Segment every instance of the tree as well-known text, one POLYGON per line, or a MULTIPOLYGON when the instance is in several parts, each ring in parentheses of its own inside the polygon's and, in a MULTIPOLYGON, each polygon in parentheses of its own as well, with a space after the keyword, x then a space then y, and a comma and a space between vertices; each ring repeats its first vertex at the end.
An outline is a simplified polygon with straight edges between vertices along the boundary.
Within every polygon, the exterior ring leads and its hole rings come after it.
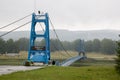
POLYGON ((1 38, 0 39, 0 54, 4 54, 6 51, 6 45, 5 41, 1 38))
POLYGON ((118 46, 117 51, 116 49, 117 53, 116 64, 116 68, 115 66, 117 72, 120 74, 120 42, 117 42, 118 46))
POLYGON ((101 42, 101 52, 103 53, 110 54, 114 54, 115 53, 115 49, 116 47, 115 42, 110 39, 103 39, 101 42))
POLYGON ((100 52, 101 47, 101 43, 99 39, 94 39, 93 42, 93 51, 96 52, 100 52))
POLYGON ((75 50, 74 49, 74 47, 72 43, 73 42, 64 41, 62 43, 65 49, 71 51, 75 50))
POLYGON ((89 40, 90 41, 86 41, 85 44, 85 51, 88 52, 93 52, 93 41, 89 40))
POLYGON ((61 42, 59 40, 55 39, 51 39, 50 44, 51 51, 56 51, 63 50, 61 46, 61 42))
POLYGON ((13 39, 10 39, 6 41, 6 52, 10 53, 14 53, 18 52, 18 48, 16 44, 14 43, 13 39))
POLYGON ((29 39, 25 38, 20 38, 20 39, 15 42, 15 43, 17 46, 19 50, 20 52, 20 50, 25 51, 27 51, 29 48, 29 39))
POLYGON ((85 46, 84 41, 85 40, 78 39, 74 41, 74 50, 78 52, 82 52, 86 50, 83 49, 85 48, 84 44, 85 46))

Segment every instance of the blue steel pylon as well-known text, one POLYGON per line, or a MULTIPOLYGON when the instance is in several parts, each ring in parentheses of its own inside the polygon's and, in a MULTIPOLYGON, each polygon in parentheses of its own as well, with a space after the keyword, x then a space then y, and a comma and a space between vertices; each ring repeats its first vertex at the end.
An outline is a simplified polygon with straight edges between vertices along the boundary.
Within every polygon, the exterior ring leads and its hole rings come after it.
POLYGON ((31 32, 30 33, 30 41, 28 55, 28 61, 37 62, 41 62, 45 64, 49 64, 48 63, 50 59, 50 45, 49 30, 49 18, 47 13, 43 14, 38 14, 37 16, 34 12, 32 15, 32 16, 31 32), (38 34, 37 32, 37 35, 35 30, 36 26, 37 22, 38 23, 44 23, 45 27, 44 34, 39 34, 41 33, 38 34), (35 42, 36 38, 42 38, 43 39, 44 37, 45 43, 45 47, 44 45, 41 49, 37 49, 36 44, 35 46, 35 42))

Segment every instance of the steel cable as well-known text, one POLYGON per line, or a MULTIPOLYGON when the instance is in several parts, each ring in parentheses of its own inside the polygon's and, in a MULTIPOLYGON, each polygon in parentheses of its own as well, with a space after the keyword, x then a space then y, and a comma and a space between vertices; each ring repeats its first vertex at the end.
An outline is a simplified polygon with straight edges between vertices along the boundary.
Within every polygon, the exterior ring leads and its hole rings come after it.
POLYGON ((28 22, 16 28, 12 29, 12 30, 1 35, 0 36, 1 37, 2 37, 18 29, 30 23, 31 21, 28 22))
POLYGON ((9 26, 22 20, 32 15, 33 14, 30 14, 26 16, 15 21, 6 25, 2 27, 0 27, 0 29, 1 29, 5 28, 9 26))
POLYGON ((71 57, 72 57, 66 50, 60 40, 55 29, 53 24, 50 18, 49 16, 49 18, 50 22, 53 30, 61 46, 66 53, 67 54, 71 57))

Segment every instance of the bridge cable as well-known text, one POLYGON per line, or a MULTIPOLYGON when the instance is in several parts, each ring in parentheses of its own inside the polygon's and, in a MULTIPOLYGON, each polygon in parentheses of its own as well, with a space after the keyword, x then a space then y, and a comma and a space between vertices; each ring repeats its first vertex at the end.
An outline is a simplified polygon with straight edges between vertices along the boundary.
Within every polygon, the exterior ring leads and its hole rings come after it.
POLYGON ((60 43, 61 46, 66 53, 67 54, 71 57, 72 57, 66 50, 60 40, 55 29, 53 24, 50 18, 49 16, 49 18, 50 22, 54 32, 57 38, 60 43))
POLYGON ((5 28, 9 26, 22 20, 32 15, 33 14, 30 14, 26 16, 15 21, 4 26, 0 28, 1 29, 5 28))
POLYGON ((45 31, 41 23, 38 24, 41 26, 43 33, 45 31))
MULTIPOLYGON (((45 31, 41 23, 38 24, 41 26, 43 33, 45 31)), ((52 43, 54 48, 57 50, 60 50, 54 45, 56 44, 52 43)), ((62 55, 66 57, 66 58, 68 57, 60 52, 61 54, 62 55)))
MULTIPOLYGON (((60 51, 59 50, 55 45, 53 42, 53 46, 56 50, 60 51)), ((66 55, 62 54, 62 52, 60 52, 61 55, 67 58, 68 58, 66 55)))
POLYGON ((34 2, 33 1, 34 10, 34 14, 36 11, 36 2, 38 1, 34 0, 33 0, 34 2))
POLYGON ((0 36, 1 37, 2 37, 18 29, 30 23, 32 21, 30 21, 26 23, 16 28, 15 28, 12 30, 1 35, 0 36))

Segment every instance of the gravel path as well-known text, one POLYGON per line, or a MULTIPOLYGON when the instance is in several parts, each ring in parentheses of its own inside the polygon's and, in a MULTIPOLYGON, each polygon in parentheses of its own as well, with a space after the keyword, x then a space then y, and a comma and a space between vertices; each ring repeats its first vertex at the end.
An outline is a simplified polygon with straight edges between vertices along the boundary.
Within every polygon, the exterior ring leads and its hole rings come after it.
POLYGON ((8 74, 14 72, 21 71, 30 70, 42 68, 43 67, 37 66, 27 66, 29 67, 25 66, 0 66, 0 75, 4 74, 8 74))

